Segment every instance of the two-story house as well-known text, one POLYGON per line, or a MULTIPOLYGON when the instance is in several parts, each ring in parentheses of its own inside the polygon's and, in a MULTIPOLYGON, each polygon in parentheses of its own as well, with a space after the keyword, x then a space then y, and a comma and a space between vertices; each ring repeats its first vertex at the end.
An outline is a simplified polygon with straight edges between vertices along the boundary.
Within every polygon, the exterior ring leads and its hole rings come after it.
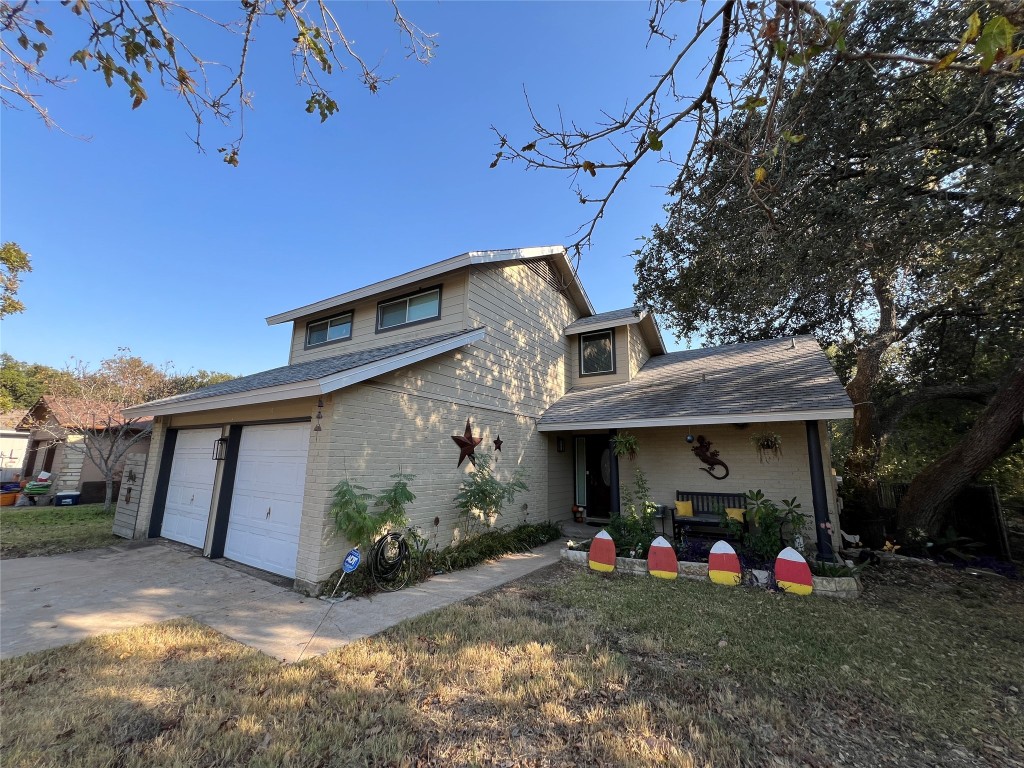
MULTIPOLYGON (((670 502, 676 489, 717 483, 704 476, 683 438, 691 432, 710 433, 724 456, 735 448, 732 487, 812 497, 821 520, 835 518, 836 502, 828 467, 827 419, 851 416, 850 402, 814 339, 802 338, 668 354, 653 318, 630 309, 596 314, 562 246, 468 253, 268 318, 268 324, 292 323, 288 365, 128 409, 126 415, 154 417, 153 441, 143 479, 129 502, 120 504, 115 528, 139 538, 161 536, 200 548, 208 557, 224 557, 295 579, 297 587, 315 584, 337 569, 349 544, 335 533, 329 511, 333 487, 342 479, 380 491, 399 470, 415 475, 410 521, 440 547, 463 529, 452 500, 471 464, 458 464, 460 449, 451 439, 468 428, 494 456, 499 475, 523 468, 528 485, 499 523, 568 519, 575 503, 599 520, 618 508, 620 462, 609 449, 609 436, 627 428, 640 438, 639 464, 650 475, 656 500, 670 502), (792 445, 787 472, 761 468, 741 424, 771 421, 792 445)), ((621 472, 626 483, 635 469, 630 461, 621 472)))

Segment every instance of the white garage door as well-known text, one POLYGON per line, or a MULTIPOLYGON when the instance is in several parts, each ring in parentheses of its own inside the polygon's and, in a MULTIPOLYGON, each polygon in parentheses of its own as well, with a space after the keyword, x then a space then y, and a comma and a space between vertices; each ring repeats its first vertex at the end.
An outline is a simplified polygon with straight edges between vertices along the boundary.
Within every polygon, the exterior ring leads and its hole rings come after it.
POLYGON ((278 574, 291 577, 295 576, 310 424, 306 423, 292 424, 247 426, 243 428, 227 530, 224 554, 227 558, 278 574))
POLYGON ((211 504, 217 462, 212 457, 214 441, 221 437, 221 429, 181 430, 177 433, 161 531, 163 537, 198 547, 204 547, 211 504))

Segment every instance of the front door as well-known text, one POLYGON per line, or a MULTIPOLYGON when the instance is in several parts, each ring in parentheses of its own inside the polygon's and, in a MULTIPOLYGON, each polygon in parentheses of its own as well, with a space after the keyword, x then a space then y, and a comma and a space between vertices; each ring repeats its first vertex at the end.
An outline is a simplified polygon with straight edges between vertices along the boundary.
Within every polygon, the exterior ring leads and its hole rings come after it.
POLYGON ((610 461, 609 438, 607 434, 579 436, 575 437, 576 459, 576 503, 587 508, 587 519, 610 519, 611 502, 610 461))

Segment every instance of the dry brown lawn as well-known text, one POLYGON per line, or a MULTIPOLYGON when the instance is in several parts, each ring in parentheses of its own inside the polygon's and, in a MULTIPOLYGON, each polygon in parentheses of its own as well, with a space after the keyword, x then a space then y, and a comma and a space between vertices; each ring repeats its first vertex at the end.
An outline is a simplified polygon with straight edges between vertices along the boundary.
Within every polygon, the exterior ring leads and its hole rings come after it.
POLYGON ((1024 628, 1024 590, 1021 583, 934 568, 896 567, 868 577, 869 593, 857 603, 802 599, 686 581, 675 583, 594 574, 558 565, 495 592, 417 619, 321 658, 286 666, 188 620, 141 628, 2 662, 0 760, 2 766, 322 766, 375 765, 488 766, 1011 766, 1024 764, 1024 668, 1019 651, 1024 628))

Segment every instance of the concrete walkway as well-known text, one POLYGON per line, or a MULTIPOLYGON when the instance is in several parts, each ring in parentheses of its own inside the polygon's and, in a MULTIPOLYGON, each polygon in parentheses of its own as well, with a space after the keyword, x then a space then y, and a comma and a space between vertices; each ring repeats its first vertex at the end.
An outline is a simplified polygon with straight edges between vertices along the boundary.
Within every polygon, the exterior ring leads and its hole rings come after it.
POLYGON ((470 569, 434 577, 424 583, 400 591, 334 603, 308 598, 222 563, 203 558, 196 550, 162 541, 141 548, 92 550, 55 556, 0 561, 0 657, 5 658, 71 643, 90 636, 114 632, 136 625, 187 616, 285 662, 308 658, 380 632, 399 622, 466 599, 557 562, 561 539, 526 554, 509 556, 470 569))

